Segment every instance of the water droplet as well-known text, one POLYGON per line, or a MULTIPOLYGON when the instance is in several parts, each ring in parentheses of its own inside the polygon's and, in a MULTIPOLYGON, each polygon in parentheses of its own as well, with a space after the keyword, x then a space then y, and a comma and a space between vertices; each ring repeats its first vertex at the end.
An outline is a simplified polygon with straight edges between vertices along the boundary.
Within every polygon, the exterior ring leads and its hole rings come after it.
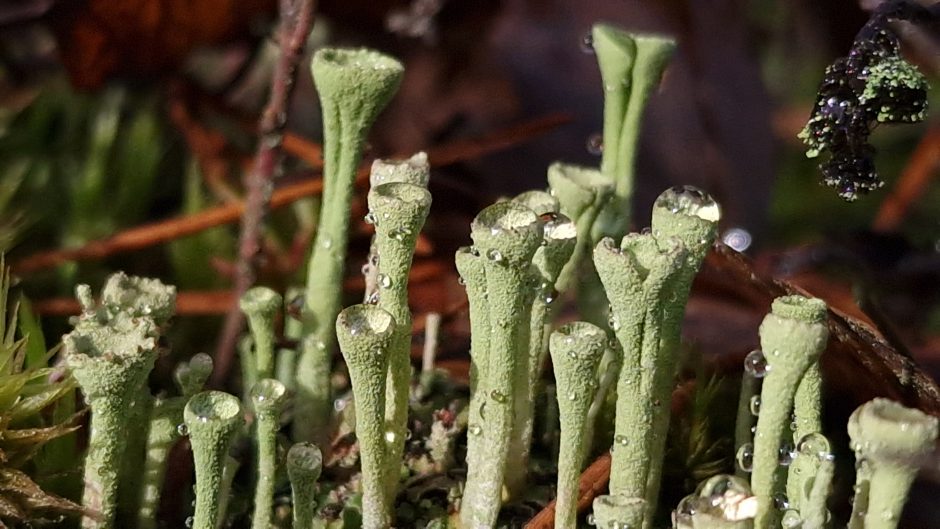
POLYGON ((751 472, 753 464, 753 445, 750 443, 744 443, 738 450, 736 454, 736 460, 739 468, 745 472, 751 472))
POLYGON ((818 458, 820 460, 832 460, 834 457, 830 450, 830 445, 827 438, 819 432, 814 432, 803 436, 797 443, 797 451, 801 456, 818 458))
POLYGON ((577 400, 577 394, 573 391, 568 393, 567 397, 569 401, 573 401, 577 400))
POLYGON ((387 289, 392 286, 392 280, 388 275, 384 274, 379 274, 377 277, 377 282, 382 288, 387 289))
POLYGON ((348 399, 339 398, 334 400, 333 405, 335 412, 342 412, 346 408, 348 404, 348 399))
POLYGON ((542 301, 548 306, 554 302, 558 295, 558 291, 553 288, 550 288, 543 291, 542 301))
POLYGON ((189 430, 188 426, 184 423, 178 424, 176 429, 178 434, 183 437, 187 436, 189 434, 189 430))
POLYGON ((603 136, 599 133, 594 133, 587 137, 586 144, 586 148, 589 153, 593 155, 598 156, 602 154, 604 149, 603 136))
POLYGON ((592 32, 588 31, 581 37, 580 42, 580 48, 583 53, 588 54, 594 54, 595 52, 593 45, 593 37, 592 32))
POLYGON ((783 511, 789 509, 789 501, 786 495, 782 493, 776 493, 773 497, 774 508, 778 510, 783 511))
POLYGON ((503 261, 503 256, 501 252, 495 248, 488 250, 486 255, 488 259, 495 262, 499 262, 503 261))
POLYGON ((507 396, 498 390, 494 390, 490 392, 490 397, 496 402, 502 404, 507 402, 507 396))
POLYGON ((326 237, 321 241, 321 246, 326 249, 328 249, 332 248, 333 244, 332 238, 326 237))
POLYGON ((778 463, 782 466, 789 466, 793 461, 796 456, 793 446, 788 443, 785 443, 779 447, 778 452, 778 463))
POLYGON ((755 416, 758 416, 760 412, 761 400, 760 395, 754 395, 750 398, 749 405, 750 413, 755 416))
POLYGON ((397 438, 396 432, 389 430, 385 432, 384 437, 387 443, 395 443, 397 438))
POLYGON ((706 221, 717 222, 720 218, 720 208, 716 201, 704 191, 693 186, 675 186, 664 191, 655 201, 654 208, 659 208, 667 210, 672 213, 698 217, 706 221))
POLYGON ((472 435, 477 436, 481 434, 482 433, 482 429, 480 425, 476 424, 470 424, 468 427, 468 432, 472 435))
POLYGON ((411 231, 406 228, 399 229, 393 230, 389 233, 389 237, 399 242, 404 241, 407 237, 411 235, 411 231))
POLYGON ((567 353, 567 356, 573 360, 578 358, 578 356, 577 352, 573 350, 569 350, 567 353))
POLYGON ((369 211, 364 217, 363 219, 365 223, 372 225, 374 225, 376 221, 375 214, 371 211, 369 211))
POLYGON ((194 518, 193 516, 189 516, 185 519, 185 523, 184 521, 186 527, 191 529, 194 525, 194 518))
POLYGON ((698 507, 699 497, 693 494, 691 494, 683 498, 676 507, 676 511, 677 517, 690 517, 696 514, 698 507))
POLYGON ((787 509, 783 514, 781 521, 781 527, 784 529, 795 529, 801 527, 803 521, 798 511, 794 509, 787 509))
POLYGON ((629 439, 624 435, 616 435, 614 438, 614 443, 615 445, 626 446, 629 444, 629 439))
POLYGON ((595 521, 595 517, 593 513, 590 513, 586 518, 586 523, 591 526, 594 526, 596 522, 595 521))
POLYGON ((759 379, 764 377, 769 372, 771 368, 768 364, 766 358, 761 350, 753 350, 745 357, 744 364, 745 371, 752 376, 759 379))
POLYGON ((458 284, 465 286, 466 285, 466 281, 462 276, 458 276, 458 284))
POLYGON ((881 519, 885 521, 890 521, 895 519, 896 517, 895 513, 890 509, 885 508, 881 513, 881 519))
POLYGON ((723 233, 721 237, 723 243, 738 252, 744 252, 752 245, 752 236, 748 231, 742 228, 730 228, 723 233))

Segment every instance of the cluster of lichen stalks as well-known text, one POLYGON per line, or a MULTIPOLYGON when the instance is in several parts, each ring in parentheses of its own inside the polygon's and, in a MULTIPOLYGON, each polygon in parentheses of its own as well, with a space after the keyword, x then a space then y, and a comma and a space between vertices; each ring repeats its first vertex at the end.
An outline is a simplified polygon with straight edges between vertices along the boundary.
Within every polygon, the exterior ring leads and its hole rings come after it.
MULTIPOLYGON (((188 435, 196 468, 195 513, 189 524, 196 529, 214 529, 222 523, 237 463, 228 453, 235 438, 253 437, 257 460, 252 528, 272 528, 279 467, 287 466, 294 528, 332 527, 316 509, 323 452, 329 452, 333 410, 331 350, 336 339, 345 361, 354 398, 360 474, 346 485, 361 494, 361 527, 380 529, 395 525, 411 390, 411 320, 407 296, 408 274, 417 238, 430 208, 427 158, 421 154, 404 161, 378 161, 373 165, 367 220, 376 227, 364 303, 339 310, 353 182, 366 131, 398 85, 403 69, 395 60, 371 51, 326 49, 315 54, 312 67, 324 114, 324 198, 300 321, 288 320, 284 335, 300 342, 299 352, 275 348, 275 323, 284 301, 279 294, 262 286, 251 290, 239 301, 252 331, 240 349, 247 411, 238 397, 218 391, 199 392, 212 366, 208 357, 199 354, 176 370, 181 397, 151 397, 145 382, 159 350, 160 334, 172 313, 175 292, 157 281, 113 275, 96 305, 86 285, 77 290, 84 310, 65 340, 65 356, 91 407, 91 435, 85 470, 84 527, 154 527, 168 451, 178 436, 188 435), (277 448, 287 400, 292 400, 293 446, 283 458, 277 448)), ((456 265, 468 293, 471 331, 471 398, 466 412, 467 472, 456 515, 437 520, 435 527, 496 528, 503 502, 521 497, 526 487, 536 399, 543 395, 542 369, 551 356, 560 429, 555 527, 576 528, 579 475, 596 438, 603 438, 602 409, 612 409, 610 491, 594 501, 593 523, 609 529, 651 527, 657 507, 684 308, 694 276, 716 236, 720 208, 707 194, 688 186, 666 190, 654 204, 650 231, 628 234, 633 160, 644 101, 656 84, 674 45, 666 38, 631 35, 601 24, 593 29, 593 42, 605 84, 604 156, 600 170, 557 163, 548 168, 549 192, 531 191, 484 208, 471 224, 472 245, 456 252, 456 265), (577 283, 584 319, 552 330, 552 301, 577 283)), ((763 351, 748 358, 748 377, 763 376, 763 406, 757 411, 756 380, 745 380, 741 403, 759 416, 752 445, 749 414, 741 413, 741 471, 752 471, 750 486, 740 477, 714 476, 674 511, 675 527, 823 527, 827 518, 825 499, 834 468, 820 424, 820 375, 816 360, 827 341, 826 307, 817 300, 793 296, 776 300, 760 331, 763 351), (784 429, 794 409, 798 454, 793 461, 784 429), (780 453, 791 466, 784 481, 780 453)), ((849 427, 860 463, 853 527, 893 528, 918 462, 936 438, 936 420, 886 401, 874 401, 856 412, 849 427)), ((431 430, 430 460, 439 470, 452 464, 457 431, 431 430)))

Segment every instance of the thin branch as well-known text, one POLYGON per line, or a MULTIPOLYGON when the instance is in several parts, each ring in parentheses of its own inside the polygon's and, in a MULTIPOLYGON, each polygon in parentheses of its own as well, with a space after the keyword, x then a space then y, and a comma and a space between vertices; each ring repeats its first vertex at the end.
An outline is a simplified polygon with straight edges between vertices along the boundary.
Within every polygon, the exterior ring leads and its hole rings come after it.
MULTIPOLYGON (((247 194, 241 224, 234 290, 236 300, 255 284, 264 220, 267 214, 276 176, 283 171, 283 133, 286 123, 290 96, 293 91, 297 67, 303 56, 303 50, 313 22, 314 0, 281 0, 278 32, 280 53, 275 66, 269 101, 260 119, 259 141, 254 170, 248 173, 245 184, 247 194)), ((237 339, 244 326, 244 316, 234 302, 227 313, 215 355, 215 375, 212 379, 212 385, 219 385, 227 373, 237 339)))
POLYGON ((875 231, 882 232, 892 232, 897 230, 916 200, 924 196, 931 179, 937 176, 937 171, 940 167, 940 127, 933 127, 926 132, 914 151, 890 194, 885 198, 880 207, 872 226, 875 231))

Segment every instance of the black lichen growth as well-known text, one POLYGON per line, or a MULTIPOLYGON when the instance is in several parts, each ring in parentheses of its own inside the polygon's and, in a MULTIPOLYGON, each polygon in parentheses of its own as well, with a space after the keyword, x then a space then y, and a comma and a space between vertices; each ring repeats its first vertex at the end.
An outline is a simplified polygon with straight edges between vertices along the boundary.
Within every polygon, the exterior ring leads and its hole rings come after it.
POLYGON ((827 150, 831 156, 819 166, 824 184, 834 188, 843 199, 853 202, 860 195, 881 187, 883 183, 876 170, 873 157, 875 150, 869 142, 869 136, 878 123, 911 123, 923 120, 926 114, 928 85, 923 75, 901 57, 899 39, 889 26, 892 21, 903 20, 934 28, 938 25, 938 7, 927 8, 901 0, 882 4, 859 32, 847 56, 838 59, 828 67, 817 94, 817 98, 811 117, 798 137, 807 145, 807 157, 814 158, 827 150))

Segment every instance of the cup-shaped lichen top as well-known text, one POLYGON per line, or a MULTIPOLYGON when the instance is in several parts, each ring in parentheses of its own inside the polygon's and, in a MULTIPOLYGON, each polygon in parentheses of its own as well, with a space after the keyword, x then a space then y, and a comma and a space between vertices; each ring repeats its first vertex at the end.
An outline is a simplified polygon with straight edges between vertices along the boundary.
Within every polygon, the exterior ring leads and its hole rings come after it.
POLYGON ((476 247, 484 257, 493 262, 506 264, 508 266, 518 266, 529 262, 541 243, 543 229, 538 217, 531 209, 515 202, 508 201, 494 204, 481 211, 471 224, 471 236, 476 247))
POLYGON ((234 436, 244 423, 241 405, 239 399, 233 395, 217 391, 206 391, 197 394, 188 400, 183 413, 184 422, 188 430, 194 458, 196 477, 196 506, 193 525, 193 529, 215 529, 220 513, 220 500, 226 456, 234 436))
POLYGON ((322 453, 316 445, 306 442, 294 444, 288 451, 286 458, 286 466, 288 474, 292 487, 301 488, 312 488, 319 478, 322 471, 322 453))
POLYGON ((287 400, 287 390, 283 383, 275 379, 262 379, 255 384, 251 389, 249 395, 252 406, 256 414, 272 414, 276 417, 283 408, 287 400))
POLYGON ((612 194, 614 184, 612 179, 594 168, 585 167, 558 162, 554 162, 548 167, 547 178, 551 192, 559 201, 561 212, 577 222, 583 213, 590 208, 596 209, 605 204, 612 194))
POLYGON ((423 224, 429 210, 432 199, 430 194, 426 188, 414 184, 401 182, 391 182, 373 187, 368 194, 368 203, 375 227, 377 232, 386 232, 389 236, 398 240, 412 239, 417 236, 417 232, 423 224))
POLYGON ((175 286, 164 284, 157 279, 128 276, 122 272, 117 272, 109 277, 102 290, 101 297, 101 305, 106 308, 114 307, 123 309, 135 316, 150 316, 159 326, 165 324, 175 313, 176 290, 175 286))
POLYGON ((692 186, 675 186, 664 191, 654 202, 651 225, 654 236, 659 239, 671 237, 676 237, 683 241, 689 253, 688 258, 692 266, 692 272, 696 271, 717 234, 718 223, 721 217, 720 206, 709 194, 692 186))
POLYGON ((521 193, 511 199, 531 209, 540 217, 556 214, 560 212, 560 204, 557 198, 549 192, 540 190, 529 190, 521 193))
POLYGON ((566 216, 560 213, 555 215, 544 223, 543 230, 544 235, 543 246, 537 251, 533 261, 544 277, 557 279, 573 252, 577 241, 577 228, 574 222, 566 216))
POLYGON ((212 357, 205 353, 198 353, 192 357, 189 361, 180 363, 175 369, 173 375, 176 384, 183 396, 189 397, 197 393, 201 390, 211 374, 213 369, 213 362, 212 357))
POLYGON ((344 106, 358 113, 357 125, 361 127, 360 134, 368 128, 398 89, 404 70, 402 64, 394 58, 369 49, 324 48, 317 51, 313 58, 311 68, 321 102, 325 105, 343 101, 344 106))
POLYGON ((853 443, 853 448, 858 456, 863 458, 888 460, 896 464, 915 466, 922 464, 924 459, 933 449, 938 433, 938 419, 919 410, 906 407, 894 401, 883 398, 877 398, 864 404, 854 411, 848 422, 848 431, 853 443))
POLYGON ((419 152, 409 158, 402 160, 376 159, 372 165, 370 175, 370 186, 375 187, 382 184, 399 182, 411 184, 426 188, 430 177, 430 166, 426 152, 419 152))
POLYGON ((281 295, 267 287, 260 286, 251 288, 243 294, 239 301, 239 307, 246 316, 254 343, 254 357, 256 365, 256 377, 261 378, 273 377, 274 365, 275 320, 283 302, 281 295))
POLYGON ((98 398, 130 398, 130 393, 143 384, 152 367, 157 355, 156 335, 157 329, 152 319, 144 317, 139 318, 122 311, 113 315, 109 321, 103 324, 95 319, 83 319, 78 322, 74 330, 63 337, 65 357, 88 402, 93 405, 98 398))

